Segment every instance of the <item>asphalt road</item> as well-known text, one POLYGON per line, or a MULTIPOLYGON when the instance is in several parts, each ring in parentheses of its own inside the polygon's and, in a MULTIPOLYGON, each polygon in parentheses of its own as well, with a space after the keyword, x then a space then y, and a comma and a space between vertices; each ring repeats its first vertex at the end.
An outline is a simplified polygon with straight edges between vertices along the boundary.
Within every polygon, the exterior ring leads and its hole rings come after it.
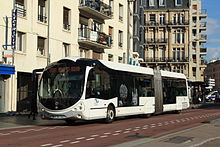
MULTIPOLYGON (((100 147, 118 145, 123 143, 137 140, 141 139, 144 140, 158 138, 165 135, 177 132, 183 130, 193 128, 202 125, 206 121, 220 117, 220 107, 208 107, 210 108, 198 109, 193 109, 185 110, 179 114, 174 114, 170 113, 153 116, 149 118, 142 118, 138 116, 127 118, 119 119, 115 121, 111 124, 106 124, 101 121, 78 122, 73 125, 67 125, 62 121, 43 121, 39 120, 35 121, 29 120, 26 118, 17 118, 17 127, 16 125, 9 129, 4 129, 0 130, 0 146, 11 146, 15 147, 20 146, 24 147, 28 146, 37 147, 59 147, 63 146, 96 147, 100 147)), ((6 123, 2 125, 13 124, 9 117, 8 121, 6 119, 0 123, 6 123)))

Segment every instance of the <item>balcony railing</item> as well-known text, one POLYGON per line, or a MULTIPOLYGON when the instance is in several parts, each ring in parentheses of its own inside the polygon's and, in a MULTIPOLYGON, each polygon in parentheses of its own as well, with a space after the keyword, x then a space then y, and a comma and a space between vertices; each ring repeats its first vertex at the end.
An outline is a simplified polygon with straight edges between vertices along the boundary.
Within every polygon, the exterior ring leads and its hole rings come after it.
POLYGON ((175 20, 171 21, 167 24, 170 25, 189 25, 189 20, 179 21, 173 21, 175 20))
POLYGON ((145 58, 145 62, 188 62, 189 61, 188 58, 166 58, 165 57, 155 58, 157 57, 153 58, 154 57, 151 58, 147 57, 149 58, 145 58))
POLYGON ((63 28, 64 30, 68 30, 69 32, 70 28, 70 25, 68 24, 63 24, 63 28))
POLYGON ((153 21, 149 21, 144 24, 147 26, 163 26, 168 24, 165 22, 159 22, 153 21))
POLYGON ((26 15, 26 9, 22 8, 18 6, 15 6, 15 7, 17 10, 17 14, 20 16, 25 17, 26 15))
POLYGON ((207 26, 207 22, 201 22, 200 25, 200 27, 206 27, 207 26))
POLYGON ((110 35, 106 35, 105 33, 91 30, 92 29, 84 28, 80 28, 78 29, 79 31, 79 40, 86 40, 96 43, 110 47, 112 43, 112 40, 110 35))
POLYGON ((146 39, 146 40, 145 44, 156 43, 167 43, 168 42, 167 39, 163 38, 165 39, 155 39, 150 38, 146 39))
POLYGON ((42 15, 38 15, 38 21, 45 23, 47 23, 47 17, 42 15))
POLYGON ((79 6, 82 7, 86 7, 91 8, 101 13, 106 15, 107 16, 111 17, 113 13, 112 10, 111 6, 108 5, 101 1, 94 1, 96 2, 89 0, 80 0, 79 2, 79 6))
POLYGON ((207 35, 201 34, 200 36, 200 40, 207 40, 207 35))

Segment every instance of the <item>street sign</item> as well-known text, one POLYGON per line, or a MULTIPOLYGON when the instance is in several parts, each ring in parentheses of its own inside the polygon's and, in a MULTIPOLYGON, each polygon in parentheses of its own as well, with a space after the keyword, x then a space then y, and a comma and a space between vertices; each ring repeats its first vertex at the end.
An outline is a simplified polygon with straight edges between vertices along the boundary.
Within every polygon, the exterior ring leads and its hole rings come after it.
POLYGON ((3 53, 3 55, 1 56, 6 57, 13 57, 13 51, 11 50, 4 50, 3 53))
POLYGON ((12 30, 11 41, 12 49, 16 49, 16 38, 17 24, 17 9, 13 9, 12 12, 12 30))

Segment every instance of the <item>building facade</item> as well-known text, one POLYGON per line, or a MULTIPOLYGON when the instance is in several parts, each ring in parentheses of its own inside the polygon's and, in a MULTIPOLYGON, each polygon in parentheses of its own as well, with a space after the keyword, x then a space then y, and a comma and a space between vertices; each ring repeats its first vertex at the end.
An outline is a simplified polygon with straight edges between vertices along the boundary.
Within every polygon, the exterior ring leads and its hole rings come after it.
POLYGON ((220 60, 215 60, 211 61, 210 63, 208 63, 206 68, 204 72, 205 80, 207 84, 208 87, 210 85, 208 85, 209 83, 207 82, 211 81, 208 79, 214 79, 215 86, 211 89, 214 90, 220 90, 220 60))
POLYGON ((132 37, 127 37, 128 33, 132 33, 133 18, 132 3, 124 0, 94 0, 90 1, 86 0, 61 0, 57 1, 51 0, 16 0, 12 1, 1 1, 0 5, 6 9, 0 9, 0 36, 0 53, 4 52, 6 48, 1 47, 5 44, 11 45, 12 27, 12 20, 9 20, 8 25, 6 23, 3 18, 12 16, 12 9, 17 9, 16 42, 16 47, 14 51, 9 45, 6 50, 13 52, 13 57, 7 58, 0 58, 2 63, 15 66, 16 71, 17 72, 1 84, 3 93, 0 102, 1 108, 0 113, 9 111, 28 112, 30 108, 30 100, 32 93, 31 84, 32 72, 34 69, 43 68, 50 63, 68 56, 79 56, 85 58, 100 59, 124 63, 128 63, 130 57, 132 52, 132 48, 133 44, 132 37))
POLYGON ((163 0, 159 1, 151 0, 147 0, 146 2, 144 14, 145 16, 145 55, 144 62, 142 62, 142 65, 158 69, 166 70, 175 72, 179 72, 184 73, 188 78, 189 64, 189 22, 190 16, 189 1, 187 0, 182 1, 172 0, 163 0))

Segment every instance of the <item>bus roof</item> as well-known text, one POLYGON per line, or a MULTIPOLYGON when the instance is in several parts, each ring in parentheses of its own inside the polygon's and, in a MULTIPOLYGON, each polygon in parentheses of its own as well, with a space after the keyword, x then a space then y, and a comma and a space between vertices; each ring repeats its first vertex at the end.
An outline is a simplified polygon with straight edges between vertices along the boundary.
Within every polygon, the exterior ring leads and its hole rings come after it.
MULTIPOLYGON (((78 57, 67 57, 63 59, 60 60, 68 59, 66 60, 71 60, 75 62, 78 60, 85 60, 93 62, 99 62, 105 66, 111 69, 116 70, 129 72, 145 74, 153 75, 154 73, 153 69, 151 68, 136 66, 122 63, 118 63, 110 61, 101 60, 95 59, 89 59, 78 57)), ((184 74, 172 72, 166 71, 161 70, 161 75, 165 77, 174 77, 183 79, 187 79, 186 78, 184 74)))

